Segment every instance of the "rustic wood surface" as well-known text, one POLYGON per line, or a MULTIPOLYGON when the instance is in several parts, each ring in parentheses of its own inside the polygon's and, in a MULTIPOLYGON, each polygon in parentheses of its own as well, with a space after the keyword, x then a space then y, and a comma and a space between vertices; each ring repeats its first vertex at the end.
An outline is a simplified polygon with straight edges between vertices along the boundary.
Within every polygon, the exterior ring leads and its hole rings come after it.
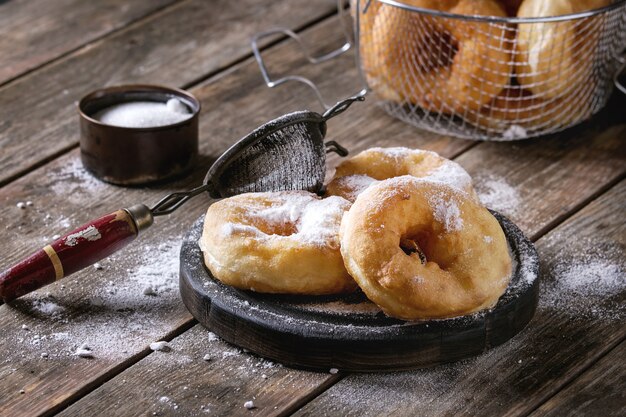
POLYGON ((626 354, 626 342, 622 341, 618 346, 597 362, 588 370, 534 412, 531 417, 574 415, 580 416, 597 414, 601 410, 602 416, 611 417, 623 416, 626 408, 626 393, 623 388, 623 384, 626 379, 626 368, 624 358, 626 354))
MULTIPOLYGON (((161 219, 131 246, 101 263, 100 269, 91 268, 0 308, 0 353, 0 415, 136 415, 407 415, 517 415, 540 414, 619 415, 623 407, 624 280, 609 288, 600 284, 595 292, 562 281, 563 271, 601 259, 605 268, 617 268, 623 277, 625 252, 624 207, 626 203, 624 96, 615 95, 605 110, 588 123, 549 138, 513 143, 474 143, 423 132, 388 117, 370 98, 329 123, 329 137, 356 151, 372 146, 406 146, 430 149, 455 158, 472 174, 482 198, 508 216, 536 241, 545 273, 538 313, 527 329, 509 342, 474 359, 421 371, 369 375, 302 372, 273 364, 218 340, 193 321, 178 296, 178 249, 184 233, 209 204, 208 196, 200 196, 169 217, 161 219), (149 344, 157 340, 173 340, 171 352, 151 352, 149 344), (92 350, 92 359, 73 355, 84 342, 92 350), (242 405, 251 399, 257 408, 248 410, 242 405)), ((326 52, 342 44, 332 1, 298 2, 298 8, 285 1, 238 4, 186 0, 163 8, 107 15, 113 27, 76 28, 57 36, 64 47, 29 68, 23 66, 0 91, 0 214, 4 268, 66 230, 112 210, 141 202, 151 204, 169 192, 200 183, 207 167, 225 148, 257 125, 285 112, 306 108, 321 110, 308 89, 292 83, 271 90, 264 86, 256 63, 250 58, 249 35, 276 25, 304 28, 305 39, 315 52, 326 52), (82 170, 77 149, 77 121, 73 102, 90 90, 100 86, 139 81, 188 87, 203 103, 200 128, 201 164, 186 180, 147 188, 123 188, 101 183, 82 170), (19 201, 34 203, 21 210, 16 205, 19 201)), ((268 43, 264 53, 270 72, 278 76, 294 72, 318 81, 328 102, 343 97, 360 89, 351 55, 317 66, 309 65, 293 42, 268 43)), ((0 4, 0 10, 14 3, 11 13, 37 19, 16 1, 0 4)), ((45 44, 22 54, 29 63, 45 44)), ((88 13, 86 5, 75 14, 88 13)))
POLYGON ((176 2, 178 0, 158 0, 146 2, 137 1, 111 0, 92 2, 77 0, 13 0, 0 5, 0 86, 5 83, 52 60, 56 59, 79 47, 127 26, 176 2))

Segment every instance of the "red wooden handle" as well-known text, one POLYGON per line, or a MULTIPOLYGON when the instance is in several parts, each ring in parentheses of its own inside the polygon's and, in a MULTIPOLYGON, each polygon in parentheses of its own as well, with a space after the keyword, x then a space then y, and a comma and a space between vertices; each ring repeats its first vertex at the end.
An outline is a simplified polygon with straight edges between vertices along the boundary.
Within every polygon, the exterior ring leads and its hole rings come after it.
POLYGON ((140 229, 147 227, 152 223, 152 218, 147 207, 141 205, 116 211, 84 225, 56 240, 0 274, 0 300, 7 302, 40 288, 86 267, 108 256, 131 242, 137 235, 140 229), (137 221, 137 210, 141 211, 140 215, 147 215, 148 221, 137 221))

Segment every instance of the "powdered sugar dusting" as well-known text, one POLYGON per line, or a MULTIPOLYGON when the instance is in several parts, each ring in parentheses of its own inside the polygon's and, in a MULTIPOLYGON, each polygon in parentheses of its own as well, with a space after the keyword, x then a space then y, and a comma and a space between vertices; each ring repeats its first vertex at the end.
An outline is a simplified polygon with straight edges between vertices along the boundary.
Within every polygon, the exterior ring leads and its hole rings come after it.
MULTIPOLYGON (((472 180, 468 173, 457 163, 444 158, 435 152, 416 149, 411 149, 403 147, 396 147, 386 148, 374 147, 363 152, 379 153, 387 157, 395 159, 397 164, 400 164, 402 160, 412 155, 427 155, 437 161, 441 161, 440 165, 423 176, 417 177, 436 182, 445 183, 465 192, 471 189, 472 185, 472 180)), ((357 195, 377 181, 365 175, 348 175, 348 176, 337 178, 333 180, 337 185, 338 188, 342 189, 349 200, 354 201, 357 195)))
POLYGON ((479 181, 476 185, 477 192, 480 200, 486 207, 510 216, 516 215, 519 209, 521 202, 519 194, 516 189, 511 186, 504 178, 497 178, 492 176, 487 178, 483 181, 479 181))
MULTIPOLYGON (((405 147, 389 147, 385 148, 379 147, 374 147, 369 149, 367 151, 381 153, 389 157, 399 159, 406 157, 407 153, 414 152, 415 150, 405 147)), ((419 151, 422 152, 429 152, 427 151, 419 151)))
POLYGON ((472 180, 468 173, 458 164, 452 161, 446 161, 434 170, 430 172, 426 178, 428 180, 440 182, 448 184, 462 191, 467 191, 472 185, 472 180))
POLYGON ((626 307, 621 300, 626 290, 626 261, 619 247, 603 247, 596 242, 586 241, 590 250, 584 253, 577 253, 573 255, 565 256, 552 265, 547 274, 549 278, 547 281, 545 294, 540 297, 540 303, 557 310, 579 317, 590 317, 606 319, 622 319, 626 312, 626 307))
POLYGON ((59 169, 53 170, 45 177, 50 180, 49 189, 56 194, 63 195, 71 202, 79 206, 84 202, 86 195, 92 196, 94 192, 101 190, 106 187, 105 183, 97 179, 88 172, 83 167, 79 157, 72 157, 68 162, 59 169))
POLYGON ((352 202, 356 200, 357 196, 370 186, 378 182, 378 181, 366 175, 349 175, 340 177, 333 180, 333 184, 335 188, 339 189, 344 197, 352 202))
POLYGON ((59 305, 50 299, 41 299, 36 301, 33 305, 34 310, 44 315, 49 315, 49 316, 61 314, 65 309, 65 308, 59 305))
POLYGON ((113 360, 127 357, 132 353, 148 348, 146 340, 152 340, 167 333, 173 325, 161 318, 185 313, 178 296, 178 279, 180 238, 176 238, 152 245, 132 245, 120 253, 101 261, 104 270, 89 268, 59 283, 62 288, 55 288, 46 294, 35 293, 25 296, 16 302, 22 315, 22 320, 16 320, 16 327, 26 322, 28 331, 17 332, 14 338, 0 340, 0 348, 7 348, 8 344, 23 351, 24 360, 42 359, 41 352, 46 353, 45 360, 53 360, 60 357, 73 357, 80 361, 82 356, 74 354, 84 346, 88 346, 93 360, 113 360), (86 281, 99 283, 89 287, 88 293, 81 287, 86 281), (152 296, 143 295, 147 285, 153 289, 152 296), (123 266, 128 258, 132 260, 133 267, 123 266), (124 277, 113 281, 105 277, 124 277))
POLYGON ((321 246, 329 246, 337 248, 339 244, 338 233, 342 215, 350 206, 349 201, 337 196, 332 196, 322 199, 317 198, 314 194, 302 191, 289 192, 259 193, 259 197, 265 197, 272 202, 268 207, 259 209, 258 206, 247 207, 247 215, 250 220, 251 225, 227 223, 221 229, 221 233, 228 235, 244 232, 260 239, 297 239, 304 243, 321 246), (257 219, 270 224, 284 225, 293 224, 297 232, 288 236, 266 234, 252 225, 257 219))
POLYGON ((463 226, 463 220, 461 216, 461 211, 456 201, 447 198, 441 194, 435 194, 429 198, 429 203, 433 212, 435 220, 444 225, 445 230, 448 232, 452 232, 462 230, 463 226))
POLYGON ((340 300, 330 301, 319 303, 307 303, 299 304, 298 307, 304 310, 318 312, 327 314, 344 315, 362 314, 374 316, 375 315, 382 314, 382 310, 374 303, 368 300, 356 303, 347 302, 340 300))

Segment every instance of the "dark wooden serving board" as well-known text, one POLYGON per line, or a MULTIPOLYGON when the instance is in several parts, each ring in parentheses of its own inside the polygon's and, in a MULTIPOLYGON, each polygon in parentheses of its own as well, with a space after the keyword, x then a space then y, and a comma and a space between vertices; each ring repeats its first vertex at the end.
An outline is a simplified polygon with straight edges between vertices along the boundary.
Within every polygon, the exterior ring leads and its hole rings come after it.
POLYGON ((355 371, 384 371, 425 367, 474 356, 511 338, 523 329, 533 316, 538 300, 538 257, 533 245, 514 224, 498 213, 494 213, 504 230, 515 260, 515 270, 509 287, 493 309, 457 318, 416 322, 408 322, 387 317, 361 293, 338 296, 295 296, 271 295, 239 290, 223 284, 215 279, 204 265, 201 251, 197 243, 202 233, 203 217, 196 221, 187 235, 181 248, 180 287, 182 299, 193 316, 202 324, 228 342, 270 359, 292 367, 312 369, 335 369, 355 371))

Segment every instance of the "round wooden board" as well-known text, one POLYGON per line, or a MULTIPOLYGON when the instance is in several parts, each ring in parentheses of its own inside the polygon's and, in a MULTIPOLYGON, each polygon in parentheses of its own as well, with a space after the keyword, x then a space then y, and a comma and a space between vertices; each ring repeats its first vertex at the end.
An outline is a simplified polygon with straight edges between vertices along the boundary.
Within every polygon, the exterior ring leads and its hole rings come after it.
POLYGON ((515 262, 515 271, 508 289, 493 309, 457 318, 416 322, 408 322, 387 317, 361 293, 338 296, 295 296, 269 295, 235 289, 214 279, 204 264, 201 251, 197 243, 201 235, 204 216, 197 220, 186 237, 181 248, 180 289, 183 301, 193 316, 203 325, 228 342, 267 358, 289 366, 308 369, 335 369, 355 371, 386 371, 425 367, 475 356, 508 340, 524 328, 534 314, 538 299, 538 257, 534 247, 516 226, 503 216, 493 212, 505 231, 515 262))

